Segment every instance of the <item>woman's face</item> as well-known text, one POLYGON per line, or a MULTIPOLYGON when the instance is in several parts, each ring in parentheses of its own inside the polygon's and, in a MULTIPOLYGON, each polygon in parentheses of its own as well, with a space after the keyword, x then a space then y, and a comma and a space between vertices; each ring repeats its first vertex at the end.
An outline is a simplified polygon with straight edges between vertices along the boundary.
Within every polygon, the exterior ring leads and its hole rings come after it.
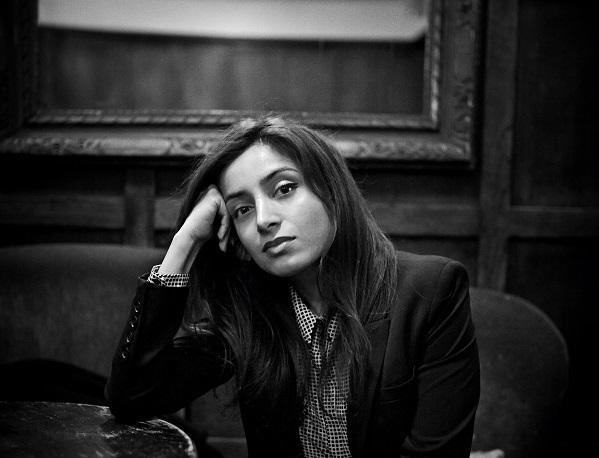
POLYGON ((319 259, 330 246, 333 236, 332 224, 322 202, 307 185, 301 172, 296 164, 267 145, 256 143, 239 156, 221 175, 219 186, 240 241, 250 256, 260 268, 267 272, 280 277, 292 277, 317 267, 319 259))

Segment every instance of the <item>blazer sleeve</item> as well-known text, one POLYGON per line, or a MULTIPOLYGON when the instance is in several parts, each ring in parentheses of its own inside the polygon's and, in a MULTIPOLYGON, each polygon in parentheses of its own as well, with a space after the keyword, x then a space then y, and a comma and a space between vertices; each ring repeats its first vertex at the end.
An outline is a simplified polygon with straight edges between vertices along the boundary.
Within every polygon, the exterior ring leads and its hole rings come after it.
POLYGON ((471 446, 475 414, 479 400, 480 386, 479 360, 473 324, 471 318, 469 300, 469 284, 467 274, 462 265, 455 261, 449 261, 444 265, 438 277, 436 292, 429 303, 423 335, 424 343, 420 348, 415 369, 417 400, 411 429, 403 444, 402 453, 408 456, 445 457, 468 457, 471 446))
POLYGON ((189 288, 170 288, 154 284, 140 278, 127 323, 118 344, 113 360, 111 373, 105 388, 105 395, 112 413, 117 417, 134 419, 160 415, 176 411, 212 388, 227 381, 233 374, 232 365, 227 357, 227 350, 223 342, 207 323, 203 323, 194 331, 181 336, 177 332, 181 325, 189 288))

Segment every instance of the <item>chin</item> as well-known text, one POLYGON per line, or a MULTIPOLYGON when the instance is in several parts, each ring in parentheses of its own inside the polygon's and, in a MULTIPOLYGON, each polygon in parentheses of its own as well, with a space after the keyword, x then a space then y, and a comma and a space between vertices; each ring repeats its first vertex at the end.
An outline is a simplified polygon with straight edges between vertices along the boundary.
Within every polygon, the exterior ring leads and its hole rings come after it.
POLYGON ((285 278, 289 278, 294 276, 300 273, 304 269, 293 266, 273 266, 271 265, 266 268, 262 268, 268 273, 277 277, 285 278))
POLYGON ((301 273, 316 263, 312 260, 288 259, 281 258, 274 261, 270 260, 266 261, 263 263, 257 262, 259 267, 270 274, 278 277, 287 278, 292 277, 301 273))

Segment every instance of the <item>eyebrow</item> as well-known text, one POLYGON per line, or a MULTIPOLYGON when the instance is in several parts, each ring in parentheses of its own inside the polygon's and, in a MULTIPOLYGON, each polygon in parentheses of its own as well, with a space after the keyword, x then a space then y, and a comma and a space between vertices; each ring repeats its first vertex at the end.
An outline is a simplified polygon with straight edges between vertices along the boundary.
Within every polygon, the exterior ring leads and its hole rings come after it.
MULTIPOLYGON (((260 186, 263 186, 277 175, 284 172, 289 171, 296 172, 294 173, 299 173, 298 170, 292 167, 282 167, 269 172, 265 177, 261 178, 259 182, 260 186)), ((231 200, 242 196, 247 193, 243 190, 240 190, 226 195, 224 199, 226 204, 230 199, 231 200)))

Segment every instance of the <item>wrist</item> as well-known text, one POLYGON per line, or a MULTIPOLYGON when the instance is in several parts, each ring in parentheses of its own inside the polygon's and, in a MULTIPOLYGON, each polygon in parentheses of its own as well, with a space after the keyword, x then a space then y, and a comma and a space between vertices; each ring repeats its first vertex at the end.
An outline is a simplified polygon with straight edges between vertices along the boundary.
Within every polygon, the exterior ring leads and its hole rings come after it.
POLYGON ((171 245, 182 251, 190 250, 197 245, 202 246, 204 242, 203 240, 199 240, 195 237, 188 231, 186 231, 184 226, 177 231, 173 237, 171 245))
POLYGON ((158 272, 160 274, 188 274, 197 254, 203 243, 196 240, 183 231, 179 231, 175 234, 158 272))

